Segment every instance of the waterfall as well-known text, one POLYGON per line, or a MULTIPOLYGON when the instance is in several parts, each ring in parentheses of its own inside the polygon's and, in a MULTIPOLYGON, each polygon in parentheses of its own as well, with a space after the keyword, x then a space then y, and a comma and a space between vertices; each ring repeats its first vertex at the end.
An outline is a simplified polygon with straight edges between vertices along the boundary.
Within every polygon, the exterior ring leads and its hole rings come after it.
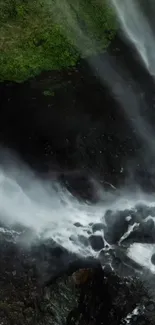
POLYGON ((123 31, 127 37, 132 43, 136 49, 144 64, 147 69, 151 75, 155 76, 155 36, 148 17, 144 12, 146 11, 140 6, 139 0, 110 0, 115 10, 123 31))

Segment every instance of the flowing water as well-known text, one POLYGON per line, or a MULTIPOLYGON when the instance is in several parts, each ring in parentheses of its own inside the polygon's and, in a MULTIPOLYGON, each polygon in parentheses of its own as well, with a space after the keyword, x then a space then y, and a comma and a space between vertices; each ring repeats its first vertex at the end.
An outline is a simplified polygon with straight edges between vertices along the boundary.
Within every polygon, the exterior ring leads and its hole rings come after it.
MULTIPOLYGON (((155 76, 155 55, 154 57, 155 49, 155 43, 154 41, 155 37, 151 23, 143 11, 143 6, 140 5, 144 2, 137 0, 111 0, 112 4, 115 9, 118 18, 121 23, 124 32, 128 39, 132 42, 136 49, 143 62, 151 75, 155 76)), ((147 5, 149 6, 150 1, 147 1, 147 5)), ((153 1, 150 2, 153 3, 153 1)))
MULTIPOLYGON (((140 272, 144 269, 148 269, 155 274, 155 263, 153 258, 155 251, 155 205, 154 196, 144 194, 133 184, 135 191, 131 192, 125 188, 114 193, 104 191, 94 179, 95 189, 99 194, 97 203, 84 202, 78 199, 68 190, 64 187, 56 180, 44 181, 39 179, 22 164, 17 166, 11 159, 7 168, 1 167, 0 174, 0 204, 1 226, 0 230, 3 234, 12 232, 12 240, 24 245, 31 244, 39 239, 45 239, 52 238, 55 242, 71 252, 84 256, 93 255, 99 258, 101 251, 106 253, 102 264, 110 263, 114 269, 117 268, 115 264, 115 257, 119 257, 121 261, 140 272), (24 229, 27 229, 26 236, 24 229)), ((98 62, 100 67, 98 74, 103 83, 109 86, 113 95, 123 108, 131 124, 133 124, 142 142, 146 145, 148 155, 154 156, 154 131, 143 115, 141 110, 147 106, 147 103, 142 100, 138 94, 138 84, 133 90, 128 85, 128 80, 130 76, 124 71, 117 69, 117 63, 107 55, 107 60, 98 62)), ((155 71, 154 55, 155 51, 154 35, 148 20, 141 8, 138 1, 128 0, 111 0, 122 26, 123 30, 126 35, 136 48, 138 53, 149 72, 154 75, 155 71)), ((89 60, 90 65, 95 69, 93 60, 89 60)))
MULTIPOLYGON (((135 193, 131 193, 127 188, 122 189, 119 193, 104 192, 96 181, 94 184, 96 192, 98 191, 98 199, 96 203, 84 202, 83 200, 79 200, 74 196, 56 180, 41 180, 21 162, 16 164, 13 157, 7 167, 1 167, 0 174, 0 210, 1 218, 0 233, 11 236, 10 239, 20 245, 30 246, 41 240, 53 239, 55 243, 71 252, 83 257, 93 256, 98 258, 101 252, 106 252, 106 259, 101 261, 103 265, 110 264, 115 270, 115 258, 120 258, 121 263, 123 263, 124 258, 128 256, 127 266, 133 267, 132 261, 136 260, 134 267, 136 269, 138 264, 143 269, 148 268, 151 272, 155 273, 155 265, 151 263, 151 258, 155 251, 155 232, 155 207, 154 196, 143 194, 138 188, 135 193), (136 243, 138 237, 138 247, 136 243), (117 252, 118 247, 121 250, 117 252), (113 254, 116 249, 117 253, 113 254)), ((123 276, 125 271, 120 271, 123 276)))

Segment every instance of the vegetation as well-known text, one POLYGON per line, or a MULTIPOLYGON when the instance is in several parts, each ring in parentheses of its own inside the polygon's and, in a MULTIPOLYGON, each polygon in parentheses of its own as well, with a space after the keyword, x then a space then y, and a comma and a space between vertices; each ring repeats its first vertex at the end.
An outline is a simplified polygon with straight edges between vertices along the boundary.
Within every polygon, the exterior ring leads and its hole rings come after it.
POLYGON ((54 92, 52 90, 48 89, 46 91, 45 89, 43 93, 45 97, 46 96, 51 96, 49 97, 53 96, 52 97, 54 96, 54 92))
POLYGON ((60 69, 76 65, 80 56, 85 56, 106 48, 116 32, 116 24, 112 10, 105 0, 13 0, 0 0, 0 32, 1 36, 0 41, 0 80, 22 81, 34 76, 45 70, 60 69))

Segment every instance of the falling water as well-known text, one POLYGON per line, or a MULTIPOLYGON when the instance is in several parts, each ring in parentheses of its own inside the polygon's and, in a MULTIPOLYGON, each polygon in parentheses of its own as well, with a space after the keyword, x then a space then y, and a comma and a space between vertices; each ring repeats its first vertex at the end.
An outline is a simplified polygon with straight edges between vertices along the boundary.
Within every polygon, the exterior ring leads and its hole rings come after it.
MULTIPOLYGON (((0 169, 0 208, 1 224, 0 231, 10 231, 8 227, 19 224, 32 230, 34 235, 32 239, 37 237, 42 238, 52 238, 57 244, 61 245, 68 250, 83 256, 87 255, 94 254, 92 247, 89 243, 86 245, 86 240, 92 232, 92 225, 98 223, 102 223, 106 226, 105 214, 109 208, 114 212, 126 210, 126 220, 130 220, 132 211, 137 214, 136 205, 138 202, 145 204, 146 218, 153 218, 154 225, 155 215, 154 210, 147 212, 147 207, 151 206, 155 198, 145 196, 140 193, 130 193, 123 190, 120 197, 114 196, 107 202, 103 201, 105 194, 103 191, 98 203, 89 205, 87 202, 80 202, 57 182, 51 180, 51 182, 42 182, 36 178, 23 167, 12 166, 7 170, 0 169), (80 226, 76 227, 77 221, 80 226)), ((99 64, 99 75, 103 83, 109 86, 116 98, 123 108, 131 122, 137 129, 142 140, 150 150, 154 150, 153 133, 149 126, 141 115, 141 101, 138 95, 133 90, 128 87, 128 77, 121 71, 116 69, 116 63, 111 58, 107 56, 107 60, 99 64)), ((137 50, 146 67, 151 74, 155 74, 154 52, 155 54, 154 36, 148 20, 142 12, 138 2, 131 0, 111 0, 122 25, 124 31, 137 50)), ((149 261, 154 249, 147 247, 140 246, 138 248, 131 246, 127 254, 135 260, 135 253, 140 252, 138 263, 146 267, 148 263, 142 258, 146 251, 149 261)), ((66 6, 66 17, 70 22, 72 29, 76 28, 81 38, 81 31, 79 26, 74 25, 72 14, 69 6, 66 6)), ((79 47, 80 53, 84 50, 83 45, 86 38, 83 37, 79 47)), ((137 228, 141 223, 141 216, 136 224, 137 228)), ((90 65, 95 68, 93 60, 89 60, 90 65)), ((127 237, 131 229, 129 225, 126 234, 127 237)), ((99 234, 104 237, 103 229, 99 234)), ((104 238, 104 246, 108 241, 104 238)), ((19 234, 17 230, 16 235, 17 238, 19 234)), ((122 234, 120 240, 121 241, 124 235, 122 234)), ((25 239, 30 242, 29 237, 25 239)), ((152 271, 155 272, 155 266, 152 271)), ((113 231, 117 228, 117 224, 113 231)))
POLYGON ((112 4, 115 9, 118 18, 122 26, 123 31, 129 40, 133 43, 143 62, 151 75, 155 76, 155 36, 151 27, 150 22, 147 17, 142 10, 139 0, 111 0, 112 4))
MULTIPOLYGON (((117 234, 120 226, 119 245, 121 250, 121 243, 127 240, 130 235, 135 232, 135 227, 141 227, 141 225, 148 227, 148 219, 151 219, 154 225, 155 219, 154 197, 145 195, 140 190, 133 194, 124 188, 119 194, 101 191, 97 203, 93 204, 86 202, 80 201, 74 196, 56 180, 40 180, 21 162, 17 165, 14 161, 14 156, 6 166, 0 166, 0 235, 6 234, 14 242, 19 245, 30 246, 45 240, 52 239, 59 247, 59 245, 68 251, 83 257, 90 256, 98 257, 101 249, 105 250, 106 256, 110 247, 115 249, 115 245, 112 244, 115 237, 115 231, 118 226, 117 234), (89 240, 91 236, 103 237, 104 244, 96 251, 89 240), (126 225, 126 230, 122 230, 119 214, 122 215, 122 223, 126 225), (139 216, 138 205, 142 207, 144 217, 139 216), (110 210, 110 219, 106 217, 110 210)), ((129 257, 129 261, 134 260, 140 265, 145 268, 147 267, 143 254, 147 251, 147 258, 151 258, 155 248, 151 245, 139 244, 138 248, 136 245, 126 245, 130 249, 125 249, 126 253, 129 257), (138 261, 135 256, 137 249, 140 253, 138 261)), ((147 265, 151 272, 155 273, 155 267, 151 263, 147 265)), ((107 263, 111 263, 111 256, 109 255, 107 263)), ((95 186, 97 192, 99 187, 96 181, 95 186)))

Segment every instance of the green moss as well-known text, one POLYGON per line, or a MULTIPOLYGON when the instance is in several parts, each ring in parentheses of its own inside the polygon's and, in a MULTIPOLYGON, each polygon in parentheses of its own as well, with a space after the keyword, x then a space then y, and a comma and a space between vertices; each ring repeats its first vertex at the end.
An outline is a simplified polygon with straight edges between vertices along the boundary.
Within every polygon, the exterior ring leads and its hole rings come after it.
POLYGON ((69 67, 75 66, 80 56, 85 56, 106 48, 114 35, 116 30, 115 20, 111 9, 104 0, 104 5, 97 4, 97 0, 60 0, 1 0, 0 5, 0 49, 1 53, 0 58, 0 80, 23 81, 38 74, 42 71, 51 70, 58 70, 69 67))
POLYGON ((52 90, 48 89, 46 91, 45 89, 43 93, 44 95, 45 96, 52 96, 52 98, 55 94, 52 90))
MULTIPOLYGON (((60 6, 57 6, 57 10, 54 14, 59 18, 59 22, 62 26, 71 42, 80 50, 80 53, 83 57, 94 54, 107 48, 114 36, 116 32, 117 28, 117 22, 112 8, 110 5, 108 0, 66 0, 61 0, 64 15, 62 14, 60 6)), ((53 1, 59 3, 59 0, 53 1)))

